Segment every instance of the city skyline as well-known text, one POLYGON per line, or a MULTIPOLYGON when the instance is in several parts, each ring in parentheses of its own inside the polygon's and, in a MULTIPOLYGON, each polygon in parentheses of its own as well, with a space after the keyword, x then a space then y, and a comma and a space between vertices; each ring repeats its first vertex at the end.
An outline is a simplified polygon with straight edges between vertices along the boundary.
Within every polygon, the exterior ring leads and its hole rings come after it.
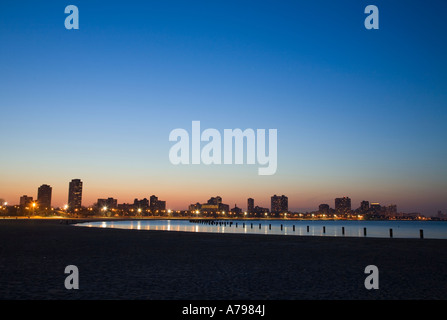
MULTIPOLYGON (((41 208, 42 206, 57 208, 72 212, 76 209, 96 207, 100 209, 105 208, 116 208, 120 205, 150 209, 152 211, 159 210, 186 211, 205 210, 230 211, 233 205, 229 204, 223 204, 222 196, 212 197, 204 204, 190 202, 189 204, 182 207, 166 206, 166 200, 161 200, 153 194, 149 198, 140 199, 134 196, 133 201, 118 201, 116 197, 98 198, 93 202, 81 205, 83 194, 82 189, 84 184, 81 179, 73 179, 69 182, 68 189, 68 201, 61 205, 51 205, 52 187, 46 184, 41 185, 38 189, 36 201, 34 196, 22 195, 17 203, 0 198, 10 206, 14 206, 18 205, 22 207, 33 205, 36 208, 41 208), (75 200, 73 200, 73 193, 77 195, 75 200)), ((432 217, 439 215, 444 210, 440 209, 429 215, 416 210, 397 210, 396 202, 389 203, 375 202, 363 199, 356 205, 349 196, 337 197, 326 203, 320 202, 316 207, 303 209, 289 208, 288 203, 289 198, 284 195, 278 196, 275 194, 269 197, 269 201, 262 199, 255 199, 251 197, 246 197, 244 202, 246 206, 226 200, 229 203, 234 203, 234 207, 248 212, 263 211, 267 211, 273 214, 277 214, 285 212, 299 212, 306 213, 310 212, 331 213, 343 215, 359 210, 365 212, 370 209, 380 210, 384 209, 395 214, 399 213, 412 214, 421 214, 425 216, 432 217), (266 201, 270 204, 265 206, 266 201)))
POLYGON ((288 196, 290 210, 310 211, 325 203, 332 205, 333 199, 349 195, 355 207, 363 200, 397 205, 401 212, 420 212, 428 216, 447 209, 447 130, 447 67, 444 19, 439 13, 447 9, 446 1, 433 1, 428 6, 412 1, 401 3, 381 0, 375 2, 380 12, 380 30, 369 30, 364 27, 366 3, 345 0, 337 1, 322 0, 310 2, 276 1, 214 3, 209 1, 156 3, 123 2, 111 0, 106 5, 93 1, 78 1, 80 24, 78 30, 66 30, 64 4, 25 2, 0 2, 0 39, 5 49, 0 51, 0 118, 1 151, 0 196, 10 203, 17 203, 23 194, 37 199, 37 188, 43 184, 52 186, 52 206, 67 205, 67 181, 79 176, 84 182, 82 203, 86 205, 111 197, 127 203, 156 194, 175 210, 219 193, 230 205, 246 206, 246 198, 252 197, 260 207, 269 207, 272 194, 288 196), (173 165, 169 159, 170 132, 177 128, 191 128, 192 121, 200 121, 201 126, 222 132, 228 128, 277 130, 277 168, 273 176, 258 176, 258 165, 173 165))

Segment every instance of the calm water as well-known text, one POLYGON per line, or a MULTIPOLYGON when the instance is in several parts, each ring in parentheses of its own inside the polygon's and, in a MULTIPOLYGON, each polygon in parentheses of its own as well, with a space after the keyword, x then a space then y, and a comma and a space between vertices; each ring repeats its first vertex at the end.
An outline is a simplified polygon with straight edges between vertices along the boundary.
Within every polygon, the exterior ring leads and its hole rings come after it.
POLYGON ((226 227, 221 220, 216 225, 193 223, 188 220, 130 220, 128 221, 113 221, 91 222, 77 224, 76 226, 110 228, 143 230, 198 232, 236 233, 249 234, 271 234, 305 236, 328 236, 365 237, 364 232, 364 228, 366 228, 366 237, 390 238, 390 228, 393 232, 393 238, 419 238, 421 229, 423 230, 424 238, 439 239, 447 239, 447 221, 294 221, 288 220, 284 221, 272 220, 268 221, 264 220, 226 220, 226 227), (344 235, 342 232, 342 227, 344 227, 344 235))

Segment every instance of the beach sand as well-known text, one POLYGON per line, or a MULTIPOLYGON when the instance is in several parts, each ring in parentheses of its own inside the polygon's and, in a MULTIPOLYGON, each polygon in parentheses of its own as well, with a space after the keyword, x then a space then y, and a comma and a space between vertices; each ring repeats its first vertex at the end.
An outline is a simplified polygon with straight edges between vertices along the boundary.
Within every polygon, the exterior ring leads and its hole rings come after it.
POLYGON ((0 299, 49 299, 54 300, 81 299, 218 300, 240 300, 245 299, 268 300, 349 299, 447 299, 447 240, 419 239, 387 239, 335 237, 216 234, 90 228, 61 224, 59 220, 30 219, 16 220, 0 220, 0 299), (67 290, 64 286, 65 277, 64 270, 67 265, 76 265, 79 270, 79 290, 67 290), (379 269, 379 290, 366 290, 364 284, 367 275, 363 272, 367 265, 376 265, 379 269))

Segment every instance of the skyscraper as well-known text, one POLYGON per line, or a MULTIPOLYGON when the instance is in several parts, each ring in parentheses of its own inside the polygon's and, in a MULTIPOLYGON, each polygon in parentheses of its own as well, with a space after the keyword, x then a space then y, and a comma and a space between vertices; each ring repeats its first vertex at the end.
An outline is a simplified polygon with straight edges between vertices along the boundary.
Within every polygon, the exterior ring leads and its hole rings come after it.
POLYGON ((254 199, 252 198, 248 198, 247 205, 247 210, 250 214, 251 213, 254 211, 254 199))
POLYGON ((275 195, 271 197, 271 212, 276 214, 289 212, 288 211, 288 197, 284 196, 286 195, 279 196, 275 195))
POLYGON ((335 210, 337 214, 347 214, 351 212, 351 199, 348 197, 344 197, 342 198, 336 198, 335 201, 335 210))
POLYGON ((52 208, 51 207, 52 187, 48 185, 44 184, 38 188, 38 194, 37 201, 40 209, 43 210, 49 210, 52 208))
POLYGON ((82 198, 82 188, 83 184, 81 180, 79 179, 73 179, 69 184, 68 204, 69 208, 70 211, 74 211, 75 209, 79 209, 81 208, 82 198))
POLYGON ((154 195, 153 194, 150 198, 150 209, 152 212, 152 213, 156 211, 157 209, 158 211, 158 197, 154 195))

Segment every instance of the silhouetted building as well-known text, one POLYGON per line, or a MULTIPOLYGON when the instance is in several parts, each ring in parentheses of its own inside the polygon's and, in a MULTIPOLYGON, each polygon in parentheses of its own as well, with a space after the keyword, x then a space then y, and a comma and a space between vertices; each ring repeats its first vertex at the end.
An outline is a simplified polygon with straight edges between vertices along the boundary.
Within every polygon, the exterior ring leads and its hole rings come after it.
POLYGON ((166 210, 166 201, 159 200, 157 196, 153 195, 150 198, 150 209, 152 213, 159 213, 166 210))
POLYGON ((51 208, 52 188, 51 186, 44 184, 38 188, 38 194, 37 201, 40 209, 43 210, 50 210, 51 208))
POLYGON ((288 212, 288 198, 285 196, 284 195, 280 196, 275 195, 271 197, 271 212, 276 214, 280 213, 284 213, 288 212))
POLYGON ((118 205, 117 204, 117 199, 115 199, 110 197, 106 199, 98 199, 97 202, 97 207, 101 210, 106 209, 104 210, 116 209, 118 205))
POLYGON ((189 207, 189 211, 194 211, 201 210, 201 206, 203 206, 198 202, 194 204, 190 204, 189 207))
POLYGON ((370 211, 372 214, 379 215, 382 213, 382 208, 380 204, 381 203, 371 203, 370 207, 370 211))
POLYGON ((166 209, 166 201, 158 200, 157 203, 157 210, 161 211, 165 211, 166 209))
POLYGON ((253 214, 258 217, 264 217, 269 213, 269 209, 267 208, 261 207, 259 206, 255 206, 253 210, 253 214))
POLYGON ((158 197, 154 195, 153 194, 150 198, 150 210, 153 211, 157 210, 158 197))
POLYGON ((351 212, 351 199, 348 197, 344 197, 342 198, 336 198, 335 201, 335 212, 338 214, 347 214, 351 212))
POLYGON ((222 203, 222 198, 219 196, 215 196, 217 197, 211 197, 207 202, 207 204, 214 205, 218 205, 222 203))
POLYGON ((370 207, 369 201, 362 201, 360 207, 360 212, 363 213, 367 213, 369 211, 370 207))
POLYGON ((149 200, 146 198, 145 198, 141 200, 135 199, 134 200, 133 209, 137 210, 139 209, 144 210, 148 210, 150 207, 149 200))
POLYGON ((134 204, 126 203, 121 203, 123 204, 118 204, 117 206, 118 210, 122 210, 121 211, 129 213, 130 212, 135 209, 135 208, 134 204))
POLYGON ((397 214, 397 205, 393 205, 395 204, 391 205, 390 205, 384 208, 385 210, 385 215, 389 217, 395 217, 397 214))
POLYGON ((199 210, 203 213, 228 213, 230 210, 229 205, 225 204, 222 203, 222 199, 220 196, 212 197, 206 202, 208 203, 200 204, 200 203, 189 205, 190 211, 199 210), (199 207, 201 208, 199 209, 195 209, 199 207))
POLYGON ((70 211, 74 211, 75 209, 79 209, 81 208, 82 200, 82 192, 83 184, 81 180, 79 179, 73 179, 69 184, 68 205, 68 210, 70 211))
POLYGON ((248 198, 247 203, 247 211, 248 213, 252 213, 254 209, 254 199, 252 198, 248 198))
POLYGON ((331 207, 327 204, 320 204, 319 207, 319 213, 324 214, 329 214, 330 208, 331 207))
POLYGON ((30 206, 33 202, 33 197, 29 197, 26 195, 24 195, 20 197, 20 207, 26 207, 30 206))
POLYGON ((230 210, 231 213, 237 216, 241 215, 242 211, 242 209, 237 207, 236 203, 235 206, 235 207, 230 210))

